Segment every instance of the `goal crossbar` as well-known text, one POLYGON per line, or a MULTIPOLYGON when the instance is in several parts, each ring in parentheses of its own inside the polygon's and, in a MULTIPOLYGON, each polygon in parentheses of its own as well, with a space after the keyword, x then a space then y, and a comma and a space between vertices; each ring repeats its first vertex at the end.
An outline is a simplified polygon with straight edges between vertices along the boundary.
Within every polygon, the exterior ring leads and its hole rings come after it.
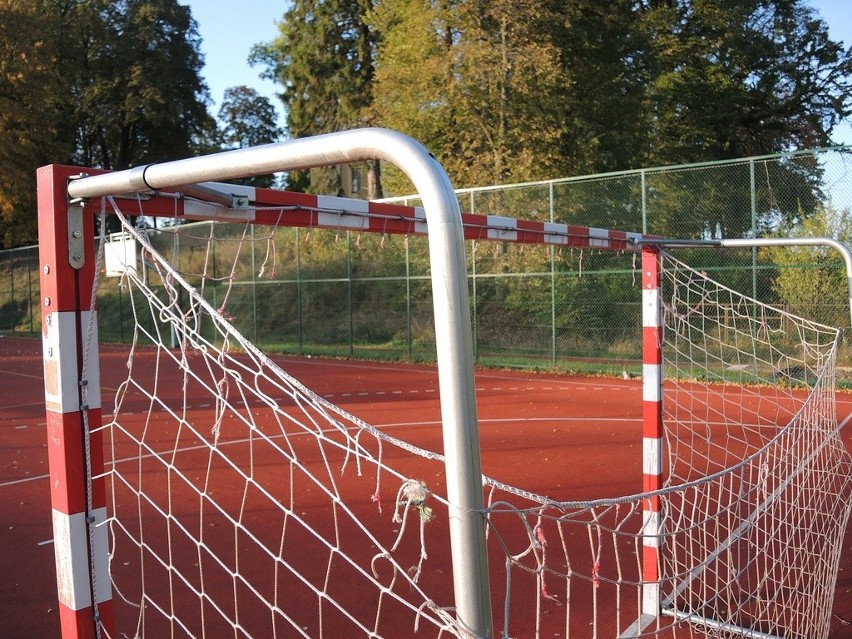
MULTIPOLYGON (((151 217, 255 224, 265 226, 364 232, 392 235, 428 236, 428 221, 424 207, 403 205, 335 196, 318 195, 214 182, 179 186, 170 189, 147 190, 136 194, 122 196, 136 201, 141 214, 151 217)), ((586 248, 620 251, 638 251, 644 242, 655 237, 639 233, 502 216, 461 212, 464 240, 548 245, 571 248, 586 248)))

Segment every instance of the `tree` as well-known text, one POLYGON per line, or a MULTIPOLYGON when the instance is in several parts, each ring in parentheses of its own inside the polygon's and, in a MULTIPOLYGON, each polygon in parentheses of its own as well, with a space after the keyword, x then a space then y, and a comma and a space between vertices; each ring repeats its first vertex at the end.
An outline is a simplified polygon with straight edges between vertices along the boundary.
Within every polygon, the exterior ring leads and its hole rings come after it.
POLYGON ((751 156, 829 144, 829 134, 838 121, 852 113, 852 50, 844 51, 840 44, 829 39, 827 25, 801 0, 704 0, 680 0, 664 3, 639 2, 640 25, 649 46, 645 120, 649 123, 654 144, 642 160, 652 164, 691 162, 751 156))
MULTIPOLYGON (((376 38, 364 19, 373 0, 294 0, 279 24, 279 35, 273 42, 257 45, 253 50, 250 61, 267 67, 264 75, 279 82, 283 88, 281 98, 285 108, 288 134, 295 138, 347 129, 370 124, 365 111, 372 101, 373 59, 376 38)), ((337 193, 343 190, 339 172, 332 169, 321 171, 301 171, 291 173, 287 180, 290 188, 307 189, 316 192, 337 193)), ((382 195, 377 162, 368 165, 368 182, 371 186, 370 199, 382 195)))
MULTIPOLYGON (((848 285, 841 257, 832 249, 825 247, 775 247, 768 251, 771 260, 778 270, 774 285, 774 289, 792 313, 832 326, 850 326, 848 285)), ((784 230, 783 237, 831 237, 846 243, 852 242, 852 221, 848 210, 838 210, 830 205, 820 208, 811 216, 794 227, 784 230)))
POLYGON ((53 66, 58 54, 57 42, 46 36, 57 28, 51 14, 44 15, 42 3, 11 0, 0 0, 0 220, 2 224, 0 247, 4 248, 34 243, 37 236, 35 209, 35 168, 47 162, 70 158, 73 140, 62 138, 60 99, 62 86, 53 66))
POLYGON ((371 23, 380 36, 378 47, 372 111, 376 123, 399 129, 424 142, 438 156, 458 186, 541 178, 556 171, 560 128, 560 96, 564 82, 557 49, 548 41, 541 41, 538 34, 555 15, 540 2, 511 2, 432 2, 428 0, 386 0, 378 4, 370 16, 371 23))
POLYGON ((77 70, 71 92, 77 100, 76 116, 78 148, 75 159, 85 165, 113 169, 123 169, 133 165, 166 160, 193 155, 215 124, 207 109, 209 102, 208 90, 200 75, 203 64, 197 27, 188 8, 173 0, 122 0, 118 2, 97 0, 79 4, 77 44, 69 61, 77 70))
MULTIPOLYGON (((284 133, 277 124, 277 115, 274 108, 268 99, 246 86, 238 86, 226 89, 218 116, 223 128, 222 134, 224 144, 229 148, 243 148, 276 142, 284 133)), ((244 182, 259 187, 270 187, 274 185, 274 176, 257 176, 244 182)))
POLYGON ((188 8, 173 0, 0 0, 0 208, 3 230, 0 242, 7 247, 35 241, 35 169, 41 165, 56 162, 115 169, 191 155, 215 145, 215 122, 207 111, 207 90, 199 74, 203 63, 197 30, 188 8))
POLYGON ((560 63, 566 77, 561 93, 562 115, 558 127, 562 175, 579 175, 632 169, 642 165, 648 149, 654 144, 645 111, 646 101, 645 92, 648 80, 647 33, 639 27, 639 17, 632 1, 573 0, 559 5, 558 18, 548 21, 544 28, 560 54, 560 63))

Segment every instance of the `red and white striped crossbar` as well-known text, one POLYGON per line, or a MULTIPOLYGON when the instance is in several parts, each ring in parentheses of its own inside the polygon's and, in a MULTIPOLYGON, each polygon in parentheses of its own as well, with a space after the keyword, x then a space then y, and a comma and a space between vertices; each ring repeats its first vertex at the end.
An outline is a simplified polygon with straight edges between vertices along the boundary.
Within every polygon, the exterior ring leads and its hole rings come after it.
MULTIPOLYGON (((210 182, 199 185, 204 191, 231 199, 235 206, 229 206, 200 199, 198 190, 191 188, 156 192, 163 197, 139 198, 124 211, 136 215, 230 222, 246 222, 269 226, 296 227, 385 234, 427 235, 427 222, 424 210, 420 207, 331 196, 317 195, 210 182)), ((565 247, 639 251, 642 239, 650 237, 642 234, 558 223, 533 221, 501 216, 463 213, 462 218, 465 239, 552 245, 565 247)))
MULTIPOLYGON (((45 383, 55 543, 63 639, 96 637, 98 626, 112 634, 112 605, 107 560, 107 534, 102 524, 106 517, 101 436, 96 428, 101 424, 96 335, 87 335, 87 327, 95 325, 90 299, 94 276, 93 215, 80 215, 82 243, 74 244, 69 223, 66 183, 82 169, 56 165, 38 170, 40 253, 42 272, 45 383), (82 371, 82 357, 88 347, 89 368, 82 371)), ((426 235, 426 215, 420 207, 207 182, 195 188, 165 190, 133 197, 125 211, 137 215, 389 234, 426 235), (201 199, 207 190, 213 201, 201 199)), ((643 248, 643 241, 656 236, 548 222, 539 222, 492 215, 461 214, 465 239, 510 242, 621 251, 643 251, 644 413, 644 490, 656 490, 662 483, 662 385, 659 270, 656 248, 643 248)), ((659 611, 659 552, 660 506, 658 497, 645 500, 643 534, 643 616, 656 616, 659 611)), ((87 213, 100 208, 99 202, 82 202, 87 213)), ((104 171, 86 169, 90 176, 104 171)))
POLYGON ((62 639, 88 639, 112 633, 113 626, 110 578, 108 572, 108 539, 106 525, 106 497, 103 476, 103 448, 101 434, 101 406, 95 310, 91 307, 92 285, 95 271, 94 216, 82 214, 80 207, 68 207, 66 183, 72 172, 66 167, 43 167, 37 173, 40 270, 47 440, 55 554, 62 639))

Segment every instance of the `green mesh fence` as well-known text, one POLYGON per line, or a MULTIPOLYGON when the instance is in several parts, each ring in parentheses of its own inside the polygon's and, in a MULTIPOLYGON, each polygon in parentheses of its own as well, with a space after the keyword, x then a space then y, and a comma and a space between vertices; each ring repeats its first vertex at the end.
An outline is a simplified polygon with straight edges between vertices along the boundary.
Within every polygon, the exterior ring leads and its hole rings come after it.
POLYGON ((0 335, 15 333, 33 334, 40 330, 41 324, 39 297, 39 264, 37 247, 26 247, 22 248, 0 251, 0 335))
MULTIPOLYGON (((281 352, 430 361, 435 353, 427 242, 424 238, 299 229, 273 229, 235 225, 190 224, 156 231, 152 240, 211 301, 234 318, 239 329, 264 348, 281 352), (212 264, 213 279, 199 280, 204 260, 212 264), (207 249, 211 232, 217 239, 207 249)), ((669 167, 536 183, 459 191, 462 211, 693 239, 753 237, 802 233, 845 237, 843 223, 852 204, 852 155, 843 148, 710 164, 669 167), (802 229, 803 221, 824 218, 827 223, 802 229)), ((635 254, 478 241, 466 245, 477 360, 485 365, 561 369, 602 373, 639 372, 641 360, 641 295, 635 254)), ((677 250, 676 256, 732 288, 805 317, 845 329, 850 322, 841 257, 810 249, 795 251, 691 249, 677 250)), ((0 331, 4 333, 37 334, 40 324, 37 250, 31 248, 0 252, 0 331)), ((99 304, 100 334, 106 340, 123 340, 129 336, 131 303, 117 278, 106 281, 99 304)), ((400 203, 418 204, 414 198, 399 198, 400 203)), ((841 366, 852 364, 842 353, 841 366)))

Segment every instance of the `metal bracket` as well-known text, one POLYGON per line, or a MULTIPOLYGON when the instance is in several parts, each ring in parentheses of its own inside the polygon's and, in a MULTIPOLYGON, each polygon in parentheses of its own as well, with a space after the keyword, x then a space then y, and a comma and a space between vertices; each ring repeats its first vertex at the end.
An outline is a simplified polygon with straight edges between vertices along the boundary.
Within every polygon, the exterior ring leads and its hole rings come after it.
POLYGON ((233 200, 230 208, 235 209, 241 210, 248 209, 250 205, 250 199, 246 196, 232 195, 233 200))
POLYGON ((77 270, 81 269, 85 263, 84 231, 83 222, 83 209, 82 205, 73 204, 68 207, 67 217, 68 225, 68 258, 70 266, 77 270))

